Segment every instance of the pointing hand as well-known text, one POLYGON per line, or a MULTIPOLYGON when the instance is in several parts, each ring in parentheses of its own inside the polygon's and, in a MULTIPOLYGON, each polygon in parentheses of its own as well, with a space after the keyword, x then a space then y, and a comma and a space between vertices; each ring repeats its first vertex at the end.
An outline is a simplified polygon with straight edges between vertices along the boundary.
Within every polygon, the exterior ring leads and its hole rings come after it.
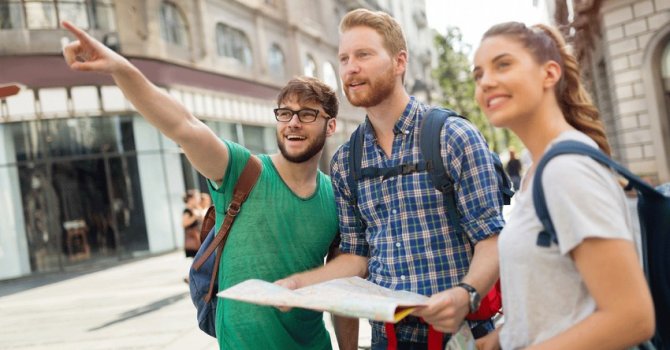
POLYGON ((62 26, 72 33, 76 37, 76 41, 71 42, 64 46, 63 51, 64 58, 71 69, 81 71, 93 71, 103 73, 113 74, 125 66, 130 66, 129 62, 120 55, 113 51, 78 27, 67 21, 63 21, 62 26))

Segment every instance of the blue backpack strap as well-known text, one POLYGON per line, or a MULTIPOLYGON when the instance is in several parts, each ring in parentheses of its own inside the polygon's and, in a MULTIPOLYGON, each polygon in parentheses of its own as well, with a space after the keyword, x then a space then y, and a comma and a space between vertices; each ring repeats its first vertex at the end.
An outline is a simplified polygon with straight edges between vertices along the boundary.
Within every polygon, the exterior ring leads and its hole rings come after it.
POLYGON ((579 154, 588 156, 602 164, 616 171, 630 181, 629 182, 628 188, 634 187, 639 191, 648 193, 656 191, 641 179, 624 167, 614 161, 601 151, 582 142, 570 140, 558 142, 554 145, 544 154, 537 167, 532 186, 532 193, 536 214, 542 224, 544 229, 539 233, 536 244, 540 246, 549 247, 553 242, 558 243, 557 235, 548 211, 546 200, 541 181, 543 172, 546 165, 551 159, 559 155, 566 154, 579 154))
POLYGON ((454 224, 458 231, 462 230, 460 216, 457 209, 457 204, 455 191, 453 182, 447 172, 441 156, 441 141, 440 134, 445 122, 448 117, 462 117, 449 109, 435 108, 431 108, 425 112, 421 127, 420 138, 420 145, 421 153, 425 160, 428 172, 435 188, 445 196, 449 220, 454 224))
POLYGON ((364 228, 365 226, 361 216, 357 201, 358 197, 358 182, 362 177, 361 167, 362 159, 362 149, 364 144, 365 124, 360 124, 355 130, 350 137, 349 142, 349 155, 348 159, 349 167, 349 174, 345 177, 351 194, 349 205, 353 208, 356 219, 360 228, 364 228))

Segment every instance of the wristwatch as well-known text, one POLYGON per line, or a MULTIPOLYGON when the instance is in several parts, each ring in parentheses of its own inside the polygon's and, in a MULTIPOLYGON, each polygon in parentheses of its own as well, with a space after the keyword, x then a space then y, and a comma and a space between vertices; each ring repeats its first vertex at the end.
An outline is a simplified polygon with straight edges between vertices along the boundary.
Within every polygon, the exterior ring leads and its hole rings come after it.
POLYGON ((476 312, 479 308, 481 302, 481 298, 479 294, 475 288, 470 285, 466 283, 461 282, 456 286, 464 288, 468 293, 469 295, 469 312, 471 313, 476 312))

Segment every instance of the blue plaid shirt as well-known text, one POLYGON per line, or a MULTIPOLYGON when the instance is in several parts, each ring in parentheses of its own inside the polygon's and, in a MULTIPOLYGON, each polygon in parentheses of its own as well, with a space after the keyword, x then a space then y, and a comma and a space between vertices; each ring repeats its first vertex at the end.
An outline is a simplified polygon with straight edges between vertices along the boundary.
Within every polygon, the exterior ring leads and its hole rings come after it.
MULTIPOLYGON (((331 173, 340 222, 342 252, 368 257, 369 280, 381 286, 396 290, 406 290, 428 296, 445 290, 457 284, 468 271, 475 244, 500 232, 504 224, 501 210, 503 201, 486 141, 473 125, 461 118, 448 118, 441 133, 441 155, 450 177, 454 180, 457 204, 463 230, 457 233, 446 212, 446 202, 442 194, 434 188, 427 172, 418 172, 386 178, 366 178, 358 182, 358 205, 362 219, 367 226, 363 229, 357 224, 355 213, 349 202, 351 194, 346 178, 349 173, 349 143, 345 143, 335 154, 331 163, 331 173)), ((377 142, 371 125, 366 118, 361 167, 391 167, 403 164, 415 164, 421 160, 419 137, 421 121, 427 107, 412 98, 396 124, 391 157, 387 156, 377 142)), ((427 342, 427 326, 410 317, 396 325, 398 341, 427 342)), ((382 322, 372 322, 373 333, 385 333, 382 322)))

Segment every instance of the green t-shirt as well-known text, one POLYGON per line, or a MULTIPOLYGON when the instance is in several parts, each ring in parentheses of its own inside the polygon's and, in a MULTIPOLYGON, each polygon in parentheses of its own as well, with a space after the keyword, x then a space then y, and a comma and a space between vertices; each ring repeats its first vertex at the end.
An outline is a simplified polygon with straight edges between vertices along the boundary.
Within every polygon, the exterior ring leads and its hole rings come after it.
MULTIPOLYGON (((337 215, 333 193, 329 177, 318 171, 316 192, 308 198, 300 198, 292 192, 279 175, 269 156, 259 155, 263 168, 257 183, 244 203, 228 237, 221 261, 219 279, 219 291, 251 278, 273 282, 286 276, 322 265, 330 245, 336 236, 338 228, 337 215)), ((331 349, 330 337, 325 328, 322 313, 297 308, 285 313, 274 308, 218 298, 216 328, 220 349, 331 349)), ((230 201, 235 184, 250 154, 248 150, 237 144, 226 141, 229 150, 230 160, 223 184, 217 189, 210 181, 210 190, 216 210, 216 230, 222 225, 225 209, 230 201)))

